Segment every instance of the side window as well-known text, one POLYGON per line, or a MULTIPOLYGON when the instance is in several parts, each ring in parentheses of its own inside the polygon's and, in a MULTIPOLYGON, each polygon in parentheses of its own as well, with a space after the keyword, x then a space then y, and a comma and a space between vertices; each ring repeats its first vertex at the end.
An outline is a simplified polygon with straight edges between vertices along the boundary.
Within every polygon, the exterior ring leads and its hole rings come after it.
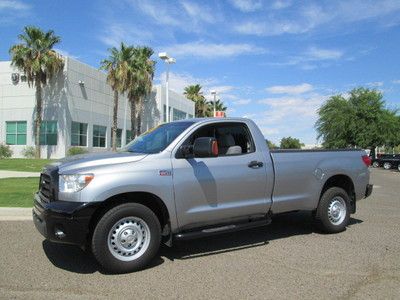
MULTIPOLYGON (((207 125, 202 127, 194 132, 182 145, 193 145, 196 138, 203 137, 213 137, 217 139, 219 150, 219 156, 241 155, 242 154, 251 153, 255 151, 255 146, 253 141, 249 130, 246 124, 242 123, 233 122, 231 123, 223 123, 207 125)), ((181 155, 177 155, 178 158, 181 155)))

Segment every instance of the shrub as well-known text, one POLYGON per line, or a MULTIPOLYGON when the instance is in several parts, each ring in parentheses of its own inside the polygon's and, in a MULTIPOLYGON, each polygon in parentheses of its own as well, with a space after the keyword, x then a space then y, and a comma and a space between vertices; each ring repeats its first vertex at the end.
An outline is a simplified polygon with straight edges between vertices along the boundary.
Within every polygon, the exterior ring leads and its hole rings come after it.
POLYGON ((84 148, 80 147, 73 147, 69 148, 69 149, 67 153, 67 156, 71 156, 75 155, 88 153, 88 150, 84 148))
POLYGON ((0 144, 0 159, 4 158, 8 158, 12 156, 12 150, 11 150, 9 145, 4 144, 0 144))
POLYGON ((26 146, 22 151, 23 156, 26 158, 34 158, 35 156, 35 148, 32 146, 26 146))

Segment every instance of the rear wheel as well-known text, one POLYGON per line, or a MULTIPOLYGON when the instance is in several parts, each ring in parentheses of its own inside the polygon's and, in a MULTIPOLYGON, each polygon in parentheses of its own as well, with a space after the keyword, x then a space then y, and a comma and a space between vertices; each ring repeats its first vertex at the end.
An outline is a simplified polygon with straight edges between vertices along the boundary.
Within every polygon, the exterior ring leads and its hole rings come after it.
POLYGON ((125 273, 139 270, 145 267, 153 258, 156 254, 159 248, 161 239, 161 229, 159 221, 155 214, 148 207, 135 203, 127 203, 115 207, 108 211, 99 221, 93 233, 92 244, 92 250, 95 257, 100 264, 108 271, 114 273, 125 273))
POLYGON ((350 197, 344 189, 337 187, 332 187, 325 191, 320 200, 318 207, 316 211, 315 218, 317 226, 323 231, 329 233, 337 233, 343 231, 349 223, 350 215, 350 197))
POLYGON ((372 165, 374 168, 378 168, 379 166, 379 162, 378 161, 374 161, 372 165))
POLYGON ((398 168, 398 171, 400 171, 400 163, 397 168, 398 168))
POLYGON ((383 164, 384 169, 388 170, 392 168, 390 167, 392 167, 390 163, 386 162, 383 164))

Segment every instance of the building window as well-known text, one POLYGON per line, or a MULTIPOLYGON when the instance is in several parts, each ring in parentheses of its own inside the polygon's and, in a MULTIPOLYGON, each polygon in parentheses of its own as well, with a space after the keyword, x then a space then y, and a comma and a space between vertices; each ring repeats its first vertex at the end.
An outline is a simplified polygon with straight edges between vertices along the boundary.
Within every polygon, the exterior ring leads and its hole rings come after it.
POLYGON ((88 125, 86 123, 72 122, 71 129, 71 145, 74 146, 87 146, 87 129, 88 125))
POLYGON ((131 130, 126 130, 126 144, 127 144, 132 140, 131 135, 132 131, 131 133, 131 130))
POLYGON ((57 145, 57 121, 42 121, 40 131, 40 145, 57 145))
POLYGON ((105 126, 93 125, 93 147, 106 147, 106 130, 107 128, 105 126))
POLYGON ((186 113, 180 110, 174 108, 173 111, 173 121, 179 120, 186 119, 186 113))
MULTIPOLYGON (((164 103, 163 108, 163 122, 166 122, 166 116, 167 118, 166 110, 166 106, 164 103)), ((169 107, 169 114, 171 117, 171 109, 172 109, 170 105, 169 107)))
MULTIPOLYGON (((116 145, 117 143, 116 147, 119 148, 121 147, 122 137, 122 129, 118 129, 117 127, 116 145)), ((113 131, 111 131, 111 142, 112 144, 113 136, 113 131)))
POLYGON ((6 144, 11 145, 26 145, 27 127, 27 122, 25 121, 7 121, 6 124, 6 144))

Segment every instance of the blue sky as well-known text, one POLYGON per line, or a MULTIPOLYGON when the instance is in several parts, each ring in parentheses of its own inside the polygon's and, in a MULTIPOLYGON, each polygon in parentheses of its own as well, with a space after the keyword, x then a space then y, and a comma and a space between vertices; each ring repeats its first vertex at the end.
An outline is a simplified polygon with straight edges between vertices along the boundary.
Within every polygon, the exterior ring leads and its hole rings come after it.
MULTIPOLYGON (((121 40, 129 44, 151 46, 156 52, 166 51, 178 61, 171 69, 171 89, 181 92, 186 85, 200 83, 204 88, 204 92, 208 97, 210 89, 217 89, 220 97, 229 107, 228 116, 246 116, 256 121, 267 138, 277 143, 283 136, 297 137, 307 144, 316 144, 316 134, 313 127, 317 116, 316 110, 331 94, 344 93, 355 87, 362 86, 381 90, 390 106, 400 106, 400 0, 299 1, 283 0, 260 1, 256 0, 196 1, 192 0, 172 1, 157 0, 153 1, 120 0, 96 1, 48 1, 0 0, 0 60, 9 60, 8 50, 11 44, 17 42, 17 36, 25 25, 35 25, 45 29, 52 29, 63 38, 57 49, 61 52, 96 67, 107 54, 107 48, 118 45, 121 40)), ((165 77, 165 65, 157 59, 155 82, 159 83, 165 77)))

